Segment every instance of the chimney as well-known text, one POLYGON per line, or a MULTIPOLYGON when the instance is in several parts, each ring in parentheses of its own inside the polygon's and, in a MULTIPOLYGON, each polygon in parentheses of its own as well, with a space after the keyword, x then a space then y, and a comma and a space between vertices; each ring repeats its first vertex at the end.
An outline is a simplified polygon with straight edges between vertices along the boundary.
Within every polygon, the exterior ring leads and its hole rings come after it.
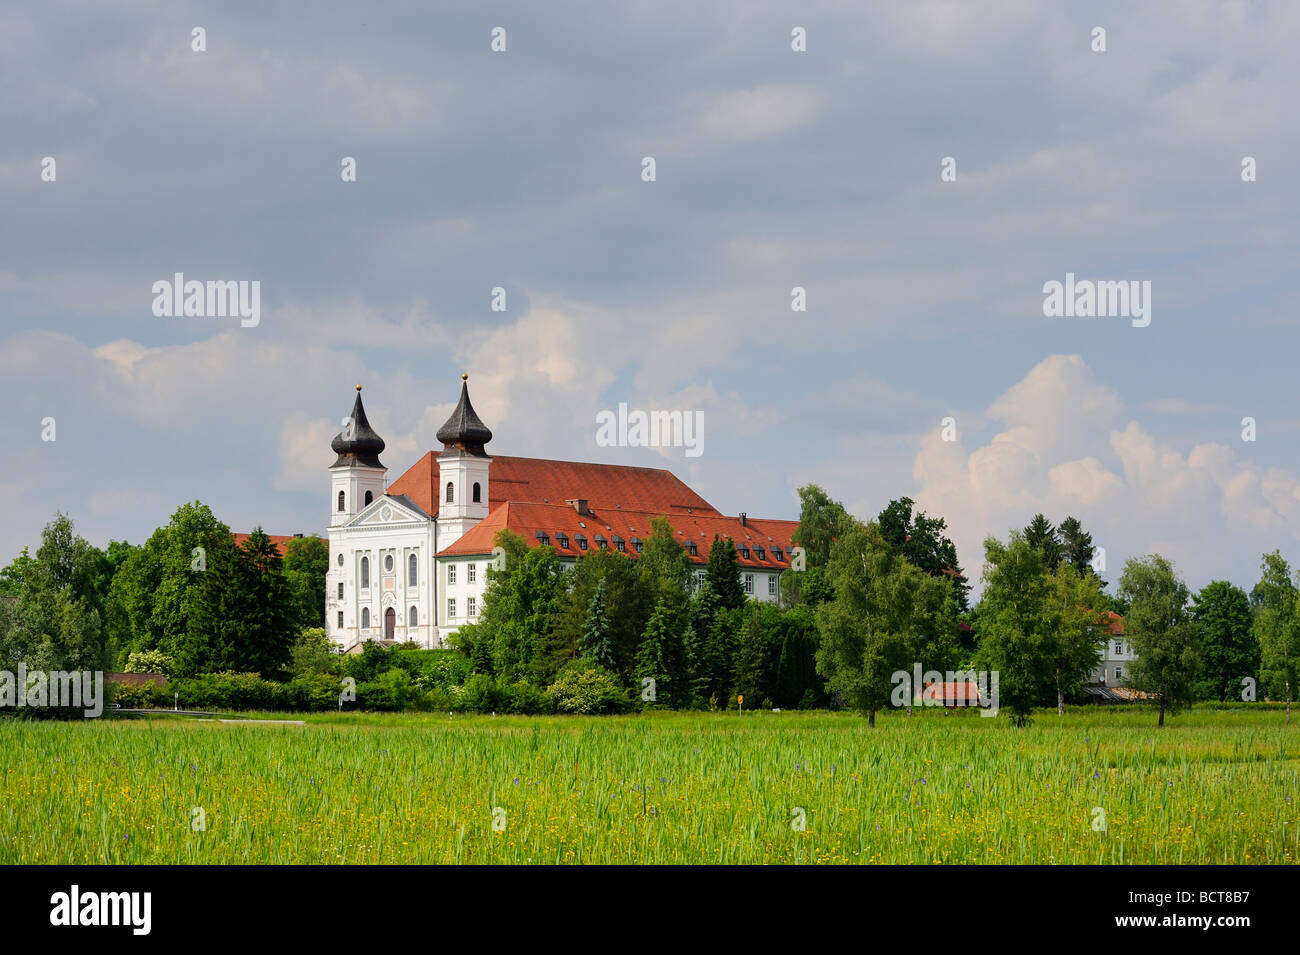
POLYGON ((740 522, 743 527, 747 527, 747 516, 745 512, 740 512, 739 517, 740 522))
POLYGON ((576 512, 580 515, 586 516, 590 513, 587 499, 569 499, 564 502, 574 505, 576 512))

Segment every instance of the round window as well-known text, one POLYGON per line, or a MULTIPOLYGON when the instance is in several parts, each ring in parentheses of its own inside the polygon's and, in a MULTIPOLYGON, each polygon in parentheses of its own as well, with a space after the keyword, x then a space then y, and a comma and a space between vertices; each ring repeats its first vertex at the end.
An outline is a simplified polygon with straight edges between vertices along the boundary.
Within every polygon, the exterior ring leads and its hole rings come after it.
POLYGON ((394 562, 391 554, 385 557, 384 566, 386 572, 392 572, 394 566, 394 562))
POLYGON ((340 567, 342 567, 344 563, 344 556, 341 552, 337 557, 337 562, 340 567))

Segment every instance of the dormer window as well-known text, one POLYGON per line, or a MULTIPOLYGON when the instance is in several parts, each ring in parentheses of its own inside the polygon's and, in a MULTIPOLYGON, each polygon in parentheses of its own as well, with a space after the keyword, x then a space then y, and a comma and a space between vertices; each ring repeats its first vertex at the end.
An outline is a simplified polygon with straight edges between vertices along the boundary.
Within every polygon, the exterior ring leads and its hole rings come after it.
POLYGON ((747 545, 740 548, 740 557, 746 560, 750 559, 750 551, 747 545))
POLYGON ((776 561, 780 562, 784 560, 782 548, 778 547, 773 547, 773 554, 776 561))
POLYGON ((561 532, 557 533, 557 541, 560 547, 566 549, 569 547, 569 540, 567 535, 561 532))
POLYGON ((630 541, 636 553, 640 554, 642 551, 642 541, 638 537, 634 536, 630 539, 630 541))
POLYGON ((534 534, 540 546, 547 546, 550 542, 549 533, 539 530, 534 534))
POLYGON ((608 540, 602 535, 598 534, 593 538, 599 550, 604 550, 608 540))
POLYGON ((580 550, 586 551, 588 542, 586 536, 579 533, 574 538, 580 550))
POLYGON ((693 557, 697 556, 697 546, 695 542, 691 540, 685 542, 686 548, 690 556, 693 557))
POLYGON ((620 536, 614 534, 612 541, 616 550, 621 553, 625 551, 625 540, 620 536))
POLYGON ((758 560, 766 560, 766 554, 765 549, 761 546, 756 546, 755 551, 758 560))

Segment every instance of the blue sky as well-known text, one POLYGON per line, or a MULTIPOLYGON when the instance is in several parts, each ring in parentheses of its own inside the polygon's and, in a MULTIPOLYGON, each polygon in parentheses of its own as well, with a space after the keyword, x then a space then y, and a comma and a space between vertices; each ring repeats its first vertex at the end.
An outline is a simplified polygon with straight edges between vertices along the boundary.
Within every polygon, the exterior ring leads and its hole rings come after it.
POLYGON ((1128 556, 1162 551, 1198 586, 1217 576, 1252 584, 1264 549, 1300 558, 1300 419, 1292 370, 1298 342, 1295 56, 1300 7, 1287 3, 657 3, 391 5, 238 3, 52 3, 0 12, 0 209, 0 434, 9 453, 0 478, 0 556, 32 544, 56 509, 70 513, 90 540, 143 539, 182 502, 200 498, 234 529, 319 532, 327 521, 329 445, 359 380, 393 480, 426 449, 455 400, 462 370, 499 453, 669 466, 723 512, 794 518, 798 485, 817 481, 864 517, 905 493, 949 520, 967 571, 977 578, 983 537, 1024 525, 1035 512, 1078 516, 1106 549, 1111 579, 1128 556), (595 414, 619 405, 704 411, 705 454, 595 446, 595 414), (1044 318, 1042 284, 1070 271, 1082 278, 1151 280, 1153 321, 1044 318), (180 271, 190 278, 261 281, 262 322, 153 316, 151 284, 180 271), (790 311, 791 287, 807 288, 808 312, 790 311), (356 157, 358 182, 340 180, 341 157, 356 157), (940 182, 942 157, 957 159, 957 181, 940 182), (1258 441, 1241 441, 1242 417, 1258 420, 1258 441), (492 287, 507 289, 508 310, 490 311, 492 287), (657 182, 641 181, 642 157, 656 157, 657 182), (806 28, 807 52, 791 51, 791 28, 806 28), (1241 181, 1242 157, 1256 158, 1258 181, 1241 181), (42 157, 57 159, 57 181, 40 180, 42 157), (939 439, 944 416, 956 418, 958 441, 939 439), (491 29, 505 27, 507 51, 490 51, 491 29), (190 50, 193 27, 207 30, 207 52, 190 50), (1106 28, 1107 52, 1091 51, 1093 27, 1106 28), (44 417, 56 418, 57 441, 40 440, 44 417))

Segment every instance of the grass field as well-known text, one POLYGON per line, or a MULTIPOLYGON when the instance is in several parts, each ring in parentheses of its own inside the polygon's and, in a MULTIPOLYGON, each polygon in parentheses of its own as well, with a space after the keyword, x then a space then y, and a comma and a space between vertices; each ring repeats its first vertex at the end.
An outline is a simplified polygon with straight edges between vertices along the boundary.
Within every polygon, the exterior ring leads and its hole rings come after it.
POLYGON ((1285 727, 1279 711, 1187 711, 1160 731, 1145 709, 1041 713, 1026 731, 972 712, 883 715, 873 732, 861 717, 832 713, 662 714, 621 718, 455 717, 421 714, 308 716, 304 726, 231 724, 163 718, 66 723, 0 722, 0 863, 1073 863, 1294 863, 1300 853, 1300 726, 1285 727), (199 808, 206 828, 195 832, 199 808))

